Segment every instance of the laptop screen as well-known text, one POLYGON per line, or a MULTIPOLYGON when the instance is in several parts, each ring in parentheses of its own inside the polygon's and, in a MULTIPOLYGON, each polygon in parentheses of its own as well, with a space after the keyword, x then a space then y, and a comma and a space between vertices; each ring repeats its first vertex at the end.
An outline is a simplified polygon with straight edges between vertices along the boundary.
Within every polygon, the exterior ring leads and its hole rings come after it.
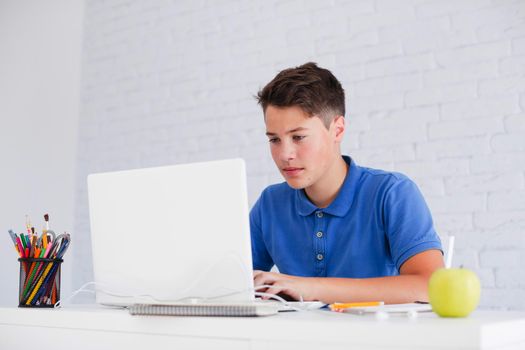
POLYGON ((94 274, 97 289, 96 298, 98 303, 110 305, 130 305, 136 303, 178 303, 193 298, 230 302, 245 302, 253 300, 253 284, 245 162, 241 159, 223 160, 88 175, 88 190, 94 274))

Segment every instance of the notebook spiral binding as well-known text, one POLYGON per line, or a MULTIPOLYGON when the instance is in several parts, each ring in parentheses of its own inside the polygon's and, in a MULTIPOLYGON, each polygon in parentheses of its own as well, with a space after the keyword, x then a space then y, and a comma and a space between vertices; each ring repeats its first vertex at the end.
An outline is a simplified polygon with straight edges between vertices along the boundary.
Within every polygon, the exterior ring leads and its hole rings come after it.
POLYGON ((173 304, 169 305, 147 304, 133 304, 128 308, 131 315, 150 315, 173 316, 211 316, 234 317, 244 317, 267 316, 277 314, 278 310, 277 308, 270 306, 262 305, 224 304, 197 304, 193 305, 187 304, 173 304))

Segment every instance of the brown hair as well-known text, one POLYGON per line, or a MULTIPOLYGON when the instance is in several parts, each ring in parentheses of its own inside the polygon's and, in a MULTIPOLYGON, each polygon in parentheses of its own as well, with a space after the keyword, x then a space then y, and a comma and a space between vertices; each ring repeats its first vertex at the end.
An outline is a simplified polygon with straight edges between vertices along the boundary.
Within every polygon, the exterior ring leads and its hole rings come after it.
POLYGON ((339 82, 336 78, 329 70, 318 67, 316 63, 309 62, 300 66, 283 70, 261 90, 257 94, 256 98, 265 113, 268 106, 285 107, 298 106, 311 116, 316 116, 320 117, 327 129, 334 117, 339 115, 344 116, 345 112, 345 103, 344 90, 339 82))

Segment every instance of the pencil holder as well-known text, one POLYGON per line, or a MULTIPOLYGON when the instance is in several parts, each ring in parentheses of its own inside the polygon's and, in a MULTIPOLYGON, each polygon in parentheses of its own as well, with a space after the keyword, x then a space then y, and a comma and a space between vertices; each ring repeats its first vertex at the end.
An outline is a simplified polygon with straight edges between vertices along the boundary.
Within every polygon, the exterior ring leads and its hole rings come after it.
POLYGON ((62 259, 34 258, 19 258, 20 266, 19 293, 19 307, 52 308, 60 299, 60 280, 62 259))

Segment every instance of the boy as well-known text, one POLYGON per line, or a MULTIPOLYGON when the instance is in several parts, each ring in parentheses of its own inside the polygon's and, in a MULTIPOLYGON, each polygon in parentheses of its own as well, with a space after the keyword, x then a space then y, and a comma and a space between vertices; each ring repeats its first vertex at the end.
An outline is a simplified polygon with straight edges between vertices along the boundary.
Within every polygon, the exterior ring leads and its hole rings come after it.
POLYGON ((428 300, 427 287, 429 277, 437 269, 443 267, 441 243, 433 227, 431 215, 416 185, 404 175, 360 167, 349 157, 341 155, 340 146, 345 128, 345 111, 344 90, 331 72, 311 62, 298 67, 283 70, 257 94, 258 102, 262 107, 273 160, 286 181, 266 188, 250 212, 250 220, 255 286, 272 285, 262 291, 273 294, 284 294, 294 299, 319 300, 327 303, 361 301, 383 301, 387 303, 401 303, 428 300), (275 263, 281 273, 268 272, 275 263))

